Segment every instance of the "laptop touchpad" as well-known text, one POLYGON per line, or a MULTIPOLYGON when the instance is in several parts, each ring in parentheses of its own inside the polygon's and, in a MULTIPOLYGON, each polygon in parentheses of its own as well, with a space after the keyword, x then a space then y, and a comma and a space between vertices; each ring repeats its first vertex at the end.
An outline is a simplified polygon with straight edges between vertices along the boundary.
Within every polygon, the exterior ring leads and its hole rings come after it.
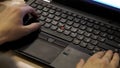
POLYGON ((56 68, 75 68, 77 63, 79 62, 82 57, 85 61, 86 60, 89 59, 87 58, 91 56, 80 51, 75 49, 68 46, 68 47, 65 48, 65 49, 57 58, 51 65, 55 67, 56 68))
POLYGON ((33 56, 38 59, 42 58, 43 61, 44 59, 44 61, 49 63, 53 62, 60 53, 64 48, 58 46, 54 44, 47 42, 43 40, 37 39, 36 41, 29 46, 23 49, 22 51, 28 54, 33 56))

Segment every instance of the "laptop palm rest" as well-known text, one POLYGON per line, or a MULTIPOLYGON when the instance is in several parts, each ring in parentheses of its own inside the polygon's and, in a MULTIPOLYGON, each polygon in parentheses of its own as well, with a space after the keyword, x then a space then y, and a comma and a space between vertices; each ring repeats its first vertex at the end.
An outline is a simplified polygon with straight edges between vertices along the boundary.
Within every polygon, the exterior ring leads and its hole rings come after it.
POLYGON ((51 43, 47 42, 46 41, 41 39, 38 39, 34 41, 30 46, 26 47, 23 49, 22 50, 23 52, 33 56, 35 57, 32 59, 36 58, 42 60, 47 63, 49 64, 53 62, 56 58, 64 49, 64 48, 58 46, 51 43))
POLYGON ((78 51, 78 50, 68 46, 69 47, 64 48, 66 49, 57 57, 57 59, 50 65, 53 66, 56 68, 76 68, 76 64, 80 61, 81 58, 85 60, 89 59, 87 58, 91 56, 80 51, 78 51))

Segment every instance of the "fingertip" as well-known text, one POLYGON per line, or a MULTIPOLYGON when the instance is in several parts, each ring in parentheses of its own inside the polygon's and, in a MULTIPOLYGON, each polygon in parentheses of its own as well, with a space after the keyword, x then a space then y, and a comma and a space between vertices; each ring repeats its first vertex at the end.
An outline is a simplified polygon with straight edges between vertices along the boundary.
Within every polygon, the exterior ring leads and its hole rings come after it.
POLYGON ((84 59, 80 59, 79 63, 77 64, 77 68, 82 68, 85 63, 84 59))

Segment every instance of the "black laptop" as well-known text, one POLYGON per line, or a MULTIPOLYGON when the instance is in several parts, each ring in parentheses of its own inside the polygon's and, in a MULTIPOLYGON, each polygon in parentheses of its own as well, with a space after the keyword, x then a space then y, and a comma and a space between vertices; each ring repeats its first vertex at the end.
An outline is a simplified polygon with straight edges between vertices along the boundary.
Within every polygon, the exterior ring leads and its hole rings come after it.
MULTIPOLYGON (((120 1, 118 0, 52 0, 54 1, 48 0, 26 0, 26 3, 34 8, 38 14, 39 17, 37 18, 33 18, 36 19, 41 23, 40 31, 34 41, 29 41, 30 43, 31 44, 23 45, 24 46, 14 51, 19 54, 27 57, 40 63, 43 63, 51 67, 58 68, 75 68, 80 59, 82 58, 86 60, 92 55, 97 52, 101 51, 112 50, 119 53, 120 51, 120 27, 119 29, 120 21, 120 1)), ((30 19, 34 19, 31 17, 29 17, 24 20, 26 24, 29 24, 28 21, 30 22, 34 21, 30 19)), ((33 39, 33 36, 28 36, 32 39, 33 39)), ((23 43, 25 42, 20 42, 23 43)))

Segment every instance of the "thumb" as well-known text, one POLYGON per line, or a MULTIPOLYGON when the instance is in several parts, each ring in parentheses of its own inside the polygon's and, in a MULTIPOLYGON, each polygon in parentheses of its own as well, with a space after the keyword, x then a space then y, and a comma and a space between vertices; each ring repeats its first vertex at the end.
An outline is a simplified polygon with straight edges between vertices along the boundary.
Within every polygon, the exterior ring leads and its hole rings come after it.
POLYGON ((76 68, 83 68, 83 67, 85 63, 85 62, 82 58, 79 63, 78 63, 76 68))
POLYGON ((40 23, 32 23, 32 24, 25 26, 23 26, 23 30, 24 30, 26 34, 28 34, 35 31, 36 30, 40 28, 40 23))

